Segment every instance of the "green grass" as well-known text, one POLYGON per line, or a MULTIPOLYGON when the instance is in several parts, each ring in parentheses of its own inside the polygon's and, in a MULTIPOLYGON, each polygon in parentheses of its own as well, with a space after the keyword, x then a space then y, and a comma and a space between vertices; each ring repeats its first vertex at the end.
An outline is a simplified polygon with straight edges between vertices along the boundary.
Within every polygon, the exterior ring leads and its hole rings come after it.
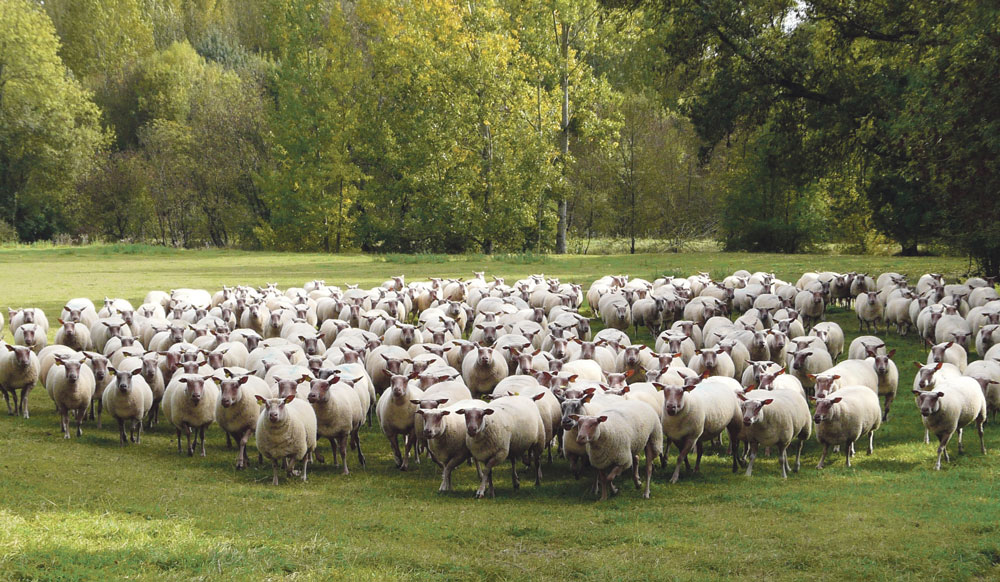
MULTIPOLYGON (((938 473, 933 471, 934 447, 922 444, 922 426, 907 390, 912 381, 912 360, 925 358, 915 340, 888 336, 902 370, 901 391, 889 423, 877 434, 874 456, 859 455, 852 470, 839 458, 823 472, 815 470, 819 449, 814 440, 806 446, 802 471, 782 481, 774 458, 759 459, 753 478, 730 474, 724 458, 709 456, 700 476, 683 475, 680 484, 667 486, 663 470, 655 472, 651 500, 645 502, 625 480, 620 495, 603 504, 593 501, 586 480, 574 481, 562 460, 544 466, 543 486, 511 491, 508 472, 498 471, 496 500, 474 500, 475 471, 465 466, 455 473, 455 493, 438 495, 439 471, 428 462, 405 474, 393 468, 388 445, 377 429, 365 428, 361 436, 369 468, 353 467, 348 478, 321 464, 311 471, 309 483, 286 480, 272 488, 269 466, 238 473, 217 427, 208 432, 208 458, 178 456, 170 432, 162 425, 146 435, 141 446, 118 447, 116 428, 85 425, 83 438, 64 441, 44 389, 31 393, 32 419, 0 418, 0 579, 416 579, 556 580, 855 579, 1000 579, 1000 505, 996 495, 1000 438, 992 425, 987 430, 988 457, 979 454, 975 434, 967 435, 968 451, 938 473)), ((370 286, 402 272, 409 280, 431 276, 470 277, 474 269, 511 279, 537 272, 587 284, 602 273, 628 273, 641 277, 709 271, 716 277, 740 268, 771 270, 787 280, 816 269, 944 273, 954 279, 967 268, 962 259, 702 253, 661 255, 516 258, 441 255, 423 260, 383 257, 88 247, 0 250, 0 306, 42 306, 53 322, 59 307, 70 297, 124 296, 137 304, 148 290, 186 286, 214 289, 226 283, 298 285, 317 277, 336 285, 354 281, 370 286)), ((829 314, 853 338, 857 329, 853 313, 835 309, 829 314)))

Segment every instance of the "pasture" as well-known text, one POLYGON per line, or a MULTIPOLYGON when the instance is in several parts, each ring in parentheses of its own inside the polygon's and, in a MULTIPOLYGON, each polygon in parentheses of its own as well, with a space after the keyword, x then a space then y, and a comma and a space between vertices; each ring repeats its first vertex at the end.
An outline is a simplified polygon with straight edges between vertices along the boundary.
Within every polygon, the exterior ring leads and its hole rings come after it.
MULTIPOLYGON (((269 464, 237 473, 223 435, 215 425, 207 433, 208 457, 178 455, 171 430, 162 422, 137 446, 119 447, 113 420, 100 429, 87 421, 82 439, 63 440, 46 390, 37 387, 30 396, 31 419, 0 416, 0 578, 49 580, 100 579, 233 579, 580 580, 831 579, 971 580, 1000 578, 1000 430, 987 424, 987 457, 979 453, 974 430, 967 431, 964 456, 951 444, 952 462, 934 473, 935 446, 922 444, 923 428, 910 394, 914 361, 927 358, 916 338, 884 335, 901 370, 900 391, 888 423, 876 434, 874 456, 860 452, 850 470, 839 455, 822 472, 814 469, 821 449, 814 439, 805 446, 802 470, 783 481, 775 458, 759 458, 752 477, 731 473, 725 458, 709 453, 698 476, 684 472, 678 485, 667 484, 668 472, 656 468, 650 500, 643 500, 625 478, 619 495, 602 504, 595 501, 588 479, 574 480, 563 458, 543 466, 543 485, 511 490, 509 471, 497 469, 497 499, 474 500, 477 478, 471 466, 456 470, 454 493, 439 494, 440 471, 428 460, 404 473, 395 468, 389 446, 377 427, 363 427, 361 438, 369 464, 345 477, 328 465, 311 466, 308 484, 285 478, 273 488, 269 464)), ((942 272, 950 282, 966 272, 964 259, 705 253, 622 256, 339 256, 218 251, 180 251, 125 247, 0 249, 0 306, 44 308, 53 324, 64 301, 71 297, 124 297, 139 305, 147 290, 276 282, 282 288, 319 277, 329 284, 375 286, 394 274, 408 279, 471 276, 473 269, 513 279, 536 272, 587 285, 601 275, 624 273, 646 278, 708 271, 717 279, 737 269, 768 270, 791 282, 806 270, 896 271, 916 277, 927 271, 942 272)), ((848 342, 859 334, 854 312, 832 307, 826 317, 843 325, 848 342)))

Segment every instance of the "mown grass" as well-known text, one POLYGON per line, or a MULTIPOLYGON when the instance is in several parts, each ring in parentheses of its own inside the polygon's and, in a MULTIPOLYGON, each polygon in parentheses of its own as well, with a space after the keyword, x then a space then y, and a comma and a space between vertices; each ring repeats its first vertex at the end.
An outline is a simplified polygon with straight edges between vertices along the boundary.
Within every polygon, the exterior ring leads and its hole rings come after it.
MULTIPOLYGON (((979 453, 974 432, 965 439, 969 451, 939 473, 932 471, 934 447, 922 444, 922 425, 906 390, 912 381, 912 360, 925 358, 916 340, 887 337, 904 375, 892 418, 877 435, 874 456, 860 455, 851 470, 839 458, 823 472, 817 471, 818 445, 807 444, 801 472, 782 481, 773 457, 760 460, 752 478, 730 474, 724 458, 709 456, 700 475, 684 475, 679 485, 667 486, 663 470, 654 474, 653 498, 645 502, 625 481, 620 495, 603 504, 594 502, 586 480, 574 481, 562 459, 544 466, 543 486, 512 491, 506 470, 497 472, 497 499, 474 501, 475 472, 466 466, 455 474, 455 493, 438 495, 439 471, 428 462, 405 474, 393 468, 388 445, 376 427, 361 433, 369 465, 345 478, 328 466, 316 466, 306 484, 293 480, 271 487, 269 466, 238 473, 219 429, 209 430, 207 458, 178 456, 170 431, 163 425, 146 435, 141 446, 118 447, 115 427, 85 425, 83 438, 64 441, 44 389, 31 394, 32 419, 0 418, 0 578, 55 580, 114 579, 336 579, 502 580, 715 579, 995 579, 1000 577, 1000 508, 996 492, 1000 438, 992 425, 987 430, 988 457, 979 453)), ((224 283, 299 285, 312 278, 372 285, 400 272, 408 278, 471 276, 473 269, 513 279, 536 271, 585 284, 605 272, 647 277, 707 271, 718 277, 738 268, 770 270, 792 280, 805 270, 940 271, 953 278, 963 273, 967 263, 953 258, 923 258, 747 255, 723 253, 547 258, 542 264, 448 255, 438 262, 383 261, 374 257, 203 251, 113 253, 91 248, 0 251, 0 305, 43 307, 51 318, 68 297, 123 296, 138 303, 148 290, 181 287, 217 288, 224 283)), ((858 329, 852 313, 836 309, 829 314, 853 337, 858 329)))

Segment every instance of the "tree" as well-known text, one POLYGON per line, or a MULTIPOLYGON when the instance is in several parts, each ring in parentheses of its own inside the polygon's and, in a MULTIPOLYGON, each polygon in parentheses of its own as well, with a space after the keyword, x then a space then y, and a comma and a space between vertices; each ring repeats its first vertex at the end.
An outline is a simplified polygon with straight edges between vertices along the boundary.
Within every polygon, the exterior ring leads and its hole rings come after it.
POLYGON ((77 180, 88 172, 95 154, 106 142, 107 137, 99 126, 99 112, 87 94, 68 72, 58 56, 58 43, 52 23, 42 9, 26 0, 7 0, 0 11, 0 205, 4 210, 3 219, 15 226, 21 239, 30 241, 48 237, 65 230, 65 202, 77 180))

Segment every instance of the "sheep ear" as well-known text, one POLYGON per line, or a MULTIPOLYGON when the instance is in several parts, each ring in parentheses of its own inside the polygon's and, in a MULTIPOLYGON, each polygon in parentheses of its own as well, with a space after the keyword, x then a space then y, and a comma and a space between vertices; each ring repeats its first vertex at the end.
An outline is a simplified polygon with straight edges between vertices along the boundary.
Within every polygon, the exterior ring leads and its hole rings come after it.
POLYGON ((782 368, 774 375, 776 376, 781 375, 786 373, 786 369, 782 368))
POLYGON ((665 389, 665 385, 661 383, 657 382, 652 382, 651 385, 658 391, 662 391, 665 389))
POLYGON ((836 404, 842 401, 842 397, 837 397, 831 400, 832 405, 833 404, 836 404))
POLYGON ((941 369, 943 365, 943 362, 938 362, 935 368, 936 371, 941 369))
POLYGON ((580 415, 573 414, 568 416, 568 418, 569 418, 575 422, 578 422, 580 417, 580 415))
POLYGON ((627 370, 624 374, 626 378, 630 378, 631 376, 635 374, 636 371, 634 370, 627 370))
POLYGON ((292 402, 296 398, 296 394, 292 393, 294 394, 290 394, 284 398, 284 403, 287 404, 292 402))
MULTIPOLYGON (((410 402, 412 404, 417 405, 419 406, 421 401, 416 399, 411 399, 410 402)), ((419 410, 418 411, 419 413, 419 410)))
POLYGON ((259 404, 264 404, 266 403, 266 399, 260 395, 255 395, 255 398, 259 404))
POLYGON ((807 374, 807 376, 810 380, 814 380, 816 379, 816 375, 812 374, 807 374))
POLYGON ((545 392, 540 392, 540 393, 532 397, 533 402, 534 401, 538 401, 544 397, 545 396, 545 392))
POLYGON ((606 415, 602 415, 598 417, 597 418, 598 423, 599 423, 607 421, 608 417, 606 415))
POLYGON ((466 409, 460 409, 455 411, 455 413, 459 415, 465 415, 466 413, 466 409))
POLYGON ((745 401, 749 400, 745 397, 745 395, 741 393, 737 393, 737 398, 741 401, 745 401))
POLYGON ((483 411, 484 415, 491 415, 494 413, 494 409, 488 408, 484 408, 483 411))
POLYGON ((913 361, 914 364, 917 369, 921 369, 924 365, 923 363, 917 361, 913 361))
POLYGON ((942 397, 946 394, 945 393, 941 391, 938 391, 934 393, 937 398, 941 398, 942 397))
POLYGON ((839 375, 834 375, 833 378, 833 380, 838 380, 842 377, 839 375))
POLYGON ((684 386, 682 391, 689 392, 695 389, 697 385, 692 385, 688 386, 684 386))
POLYGON ((247 383, 250 377, 250 375, 246 375, 241 377, 240 377, 238 381, 236 382, 240 385, 242 385, 247 383))
POLYGON ((762 406, 767 405, 773 403, 773 399, 770 398, 762 401, 761 400, 761 404, 762 406))

